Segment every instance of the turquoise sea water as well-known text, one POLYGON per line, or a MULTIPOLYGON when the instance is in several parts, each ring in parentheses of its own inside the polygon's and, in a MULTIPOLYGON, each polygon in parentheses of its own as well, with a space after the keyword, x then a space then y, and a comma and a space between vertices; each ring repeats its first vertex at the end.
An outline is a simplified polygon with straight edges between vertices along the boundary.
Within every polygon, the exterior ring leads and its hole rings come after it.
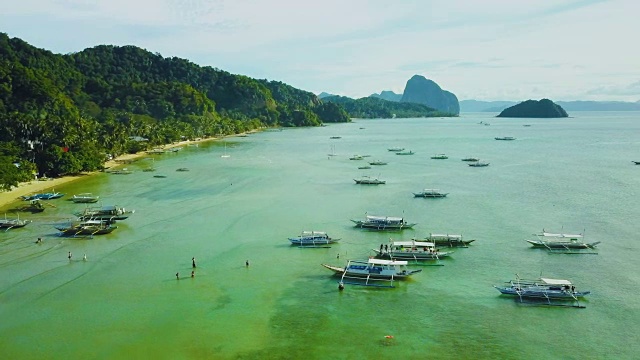
POLYGON ((68 194, 41 214, 22 214, 34 222, 26 227, 0 233, 0 357, 7 359, 59 358, 258 359, 472 358, 477 359, 633 359, 640 355, 640 274, 638 270, 640 170, 631 160, 640 161, 640 113, 572 113, 569 119, 499 119, 478 112, 451 119, 356 120, 348 124, 260 133, 228 140, 226 159, 221 142, 188 147, 177 153, 154 156, 155 173, 141 172, 150 159, 125 166, 134 171, 131 175, 100 174, 55 190, 68 194), (345 265, 347 259, 365 259, 383 242, 426 236, 430 233, 459 233, 476 241, 469 248, 459 249, 441 266, 425 266, 422 272, 390 289, 349 286, 339 293, 336 280, 321 264, 345 265), (527 306, 501 295, 492 287, 515 277, 516 272, 526 278, 542 276, 572 279, 580 290, 591 290, 585 309, 527 306), (64 199, 84 191, 101 195, 103 205, 123 206, 136 211, 114 233, 89 239, 58 237, 52 225, 84 207, 64 199), (597 255, 558 255, 531 248, 524 240, 543 230, 585 233, 585 242, 601 241, 597 255), (349 219, 362 219, 366 214, 400 216, 419 225, 403 232, 371 232, 354 228, 349 219), (321 230, 343 240, 330 248, 304 249, 290 246, 287 238, 305 230, 321 230), (412 192, 434 187, 450 194, 446 199, 413 198, 412 192), (388 161, 388 165, 358 170, 364 162, 347 160, 353 154, 372 155, 367 159, 388 161), (367 174, 388 181, 384 186, 355 185, 353 179, 367 174), (473 155, 491 163, 487 168, 471 168, 459 159, 473 155), (386 150, 397 145, 416 152, 413 156, 398 156, 386 150), (430 160, 436 152, 450 155, 448 160, 430 160), (515 136, 516 141, 495 141, 495 136, 515 136), (196 257, 195 278, 191 278, 191 258, 196 257), (183 166, 191 171, 175 172, 183 166), (33 243, 41 235, 43 244, 33 243))

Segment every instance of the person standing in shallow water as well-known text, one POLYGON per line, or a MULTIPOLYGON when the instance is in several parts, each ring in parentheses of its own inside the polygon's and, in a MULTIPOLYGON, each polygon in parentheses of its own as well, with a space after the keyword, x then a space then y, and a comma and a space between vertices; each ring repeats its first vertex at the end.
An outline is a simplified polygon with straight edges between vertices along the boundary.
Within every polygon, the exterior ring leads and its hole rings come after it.
POLYGON ((196 268, 196 266, 195 257, 192 257, 192 268, 196 268))
POLYGON ((71 260, 72 258, 72 254, 69 250, 68 255, 68 259, 71 260))

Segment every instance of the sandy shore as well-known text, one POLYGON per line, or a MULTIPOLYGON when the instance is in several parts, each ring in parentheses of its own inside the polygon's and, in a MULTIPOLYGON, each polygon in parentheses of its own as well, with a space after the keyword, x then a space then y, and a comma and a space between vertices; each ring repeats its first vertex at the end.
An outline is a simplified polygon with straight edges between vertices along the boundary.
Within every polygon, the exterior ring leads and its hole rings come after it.
MULTIPOLYGON (((92 172, 74 176, 66 176, 58 178, 51 178, 47 180, 43 180, 21 183, 10 191, 6 191, 0 192, 0 207, 4 207, 20 199, 21 196, 37 193, 46 192, 52 192, 54 188, 95 174, 100 172, 92 172)), ((120 166, 126 167, 126 161, 148 156, 147 151, 131 154, 124 154, 112 160, 108 161, 104 164, 104 168, 112 168, 120 166)), ((167 149, 219 139, 212 137, 199 140, 191 141, 183 141, 158 147, 158 148, 167 149)))

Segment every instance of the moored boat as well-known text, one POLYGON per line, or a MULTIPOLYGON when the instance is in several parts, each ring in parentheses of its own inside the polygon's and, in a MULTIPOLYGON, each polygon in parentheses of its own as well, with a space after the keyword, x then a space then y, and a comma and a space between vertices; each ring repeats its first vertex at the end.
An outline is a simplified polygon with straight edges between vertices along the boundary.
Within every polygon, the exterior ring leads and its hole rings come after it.
POLYGON ((571 301, 578 301, 578 299, 590 294, 590 291, 577 291, 575 286, 571 281, 564 279, 540 278, 533 280, 526 280, 518 277, 514 280, 510 280, 501 286, 493 286, 502 294, 516 296, 521 299, 528 299, 547 300, 550 305, 552 300, 571 301))
POLYGON ((372 185, 385 184, 386 182, 387 181, 376 179, 378 178, 372 178, 368 176, 364 176, 359 179, 354 179, 355 183, 357 184, 372 185))
POLYGON ((74 214, 81 220, 97 220, 113 222, 113 221, 126 219, 136 211, 134 210, 127 210, 123 207, 118 207, 114 205, 109 206, 90 208, 86 208, 81 212, 74 214))
POLYGON ((406 148, 398 147, 390 147, 392 148, 388 148, 388 151, 394 152, 398 152, 406 150, 404 149, 406 148))
POLYGON ((62 193, 57 192, 53 191, 54 192, 45 193, 41 193, 29 195, 22 196, 22 199, 26 201, 35 200, 48 200, 60 198, 64 196, 64 194, 62 193))
POLYGON ((484 167, 489 166, 489 163, 485 162, 477 161, 473 162, 468 163, 468 166, 473 167, 484 167))
POLYGON ((479 161, 479 159, 474 157, 469 157, 461 159, 461 161, 470 162, 475 162, 479 161))
POLYGON ((439 189, 424 189, 424 190, 418 193, 413 193, 414 197, 433 198, 441 198, 445 197, 449 194, 441 192, 439 189))
POLYGON ((409 150, 407 151, 402 151, 396 152, 396 155, 411 155, 416 154, 413 151, 409 150))
POLYGON ((363 160, 364 158, 363 156, 359 155, 353 155, 353 156, 348 159, 351 160, 363 160))
POLYGON ((578 234, 550 233, 543 231, 541 234, 535 234, 538 238, 534 240, 525 240, 534 247, 550 249, 592 249, 601 242, 585 243, 583 240, 584 234, 578 234))
POLYGON ((422 271, 421 269, 407 269, 407 261, 388 260, 382 259, 371 258, 367 260, 349 260, 345 267, 335 266, 327 264, 322 264, 322 266, 332 271, 343 279, 347 278, 354 279, 363 279, 368 281, 364 285, 376 285, 367 283, 370 280, 389 280, 389 281, 406 279, 413 275, 422 271))
POLYGON ((468 240, 464 240, 462 235, 458 234, 436 234, 432 233, 420 241, 434 242, 436 246, 459 247, 466 247, 472 242, 476 240, 474 239, 468 240))
POLYGON ((331 238, 326 232, 320 231, 303 231, 299 236, 288 238, 292 245, 305 246, 311 247, 321 245, 327 245, 341 240, 336 238, 331 238))
POLYGON ((422 241, 410 240, 412 241, 392 241, 390 245, 382 244, 380 245, 380 249, 373 249, 377 257, 389 259, 416 260, 437 260, 445 257, 449 257, 452 252, 448 251, 441 251, 437 249, 435 243, 422 241))
POLYGON ((6 229, 5 231, 10 229, 17 228, 21 228, 31 223, 31 220, 23 220, 18 218, 12 219, 8 219, 5 214, 5 219, 0 219, 0 229, 6 229))
POLYGON ((365 220, 350 220, 355 223, 356 228, 357 227, 376 230, 396 230, 409 229, 416 225, 416 223, 409 223, 401 217, 376 216, 370 215, 366 215, 365 220))
POLYGON ((431 159, 448 159, 448 156, 445 154, 437 154, 433 156, 431 156, 431 159))
POLYGON ((55 228, 60 231, 60 236, 99 235, 108 234, 115 230, 118 227, 113 225, 108 221, 94 220, 88 220, 84 221, 71 222, 66 224, 55 225, 55 228))
POLYGON ((517 138, 509 136, 505 136, 503 137, 495 137, 495 140, 503 140, 507 141, 514 140, 517 138))
POLYGON ((387 162, 382 161, 378 160, 374 161, 368 163, 371 165, 387 165, 387 162))
POLYGON ((71 200, 75 203, 94 203, 98 201, 100 196, 94 195, 91 193, 80 193, 82 194, 77 194, 72 196, 71 200))

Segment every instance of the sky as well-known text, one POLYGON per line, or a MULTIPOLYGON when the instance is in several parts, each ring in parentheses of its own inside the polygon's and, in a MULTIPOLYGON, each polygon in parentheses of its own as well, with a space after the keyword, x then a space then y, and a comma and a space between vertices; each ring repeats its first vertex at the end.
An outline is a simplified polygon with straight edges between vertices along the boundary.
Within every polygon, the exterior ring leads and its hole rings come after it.
POLYGON ((546 98, 556 101, 585 100, 612 101, 640 101, 640 1, 633 0, 253 0, 0 0, 0 31, 22 39, 34 46, 63 54, 75 52, 98 45, 134 45, 165 56, 185 58, 197 64, 259 79, 276 80, 317 94, 324 92, 357 98, 387 90, 402 93, 407 81, 416 74, 432 80, 461 99, 522 101, 546 98))

